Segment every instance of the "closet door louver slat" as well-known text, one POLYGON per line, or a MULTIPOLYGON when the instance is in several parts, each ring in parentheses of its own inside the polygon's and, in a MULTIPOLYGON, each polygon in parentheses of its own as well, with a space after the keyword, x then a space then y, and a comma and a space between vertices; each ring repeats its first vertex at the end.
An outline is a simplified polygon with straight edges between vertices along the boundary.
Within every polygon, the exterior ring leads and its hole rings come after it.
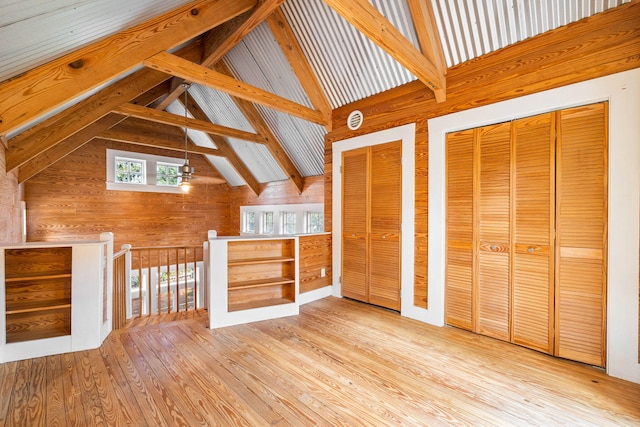
POLYGON ((557 257, 556 318, 556 352, 558 356, 599 366, 605 366, 606 249, 607 197, 607 117, 606 104, 600 103, 558 112, 559 127, 557 149, 557 242, 559 249, 557 257))
POLYGON ((447 172, 447 184, 446 253, 445 320, 447 324, 470 330, 474 329, 472 304, 473 296, 472 287, 473 269, 473 250, 474 246, 473 231, 474 205, 473 196, 474 130, 467 130, 448 134, 446 140, 447 172))
POLYGON ((553 222, 555 202, 554 187, 554 144, 554 113, 549 113, 515 121, 512 130, 512 150, 514 174, 513 195, 514 211, 513 246, 514 250, 512 294, 512 342, 547 353, 553 353, 553 297, 554 293, 553 246, 553 222))
POLYGON ((479 165, 477 169, 477 225, 478 235, 476 276, 477 280, 476 331, 482 334, 509 341, 510 337, 509 329, 510 283, 510 202, 511 195, 510 176, 510 122, 480 128, 477 134, 477 145, 479 165))

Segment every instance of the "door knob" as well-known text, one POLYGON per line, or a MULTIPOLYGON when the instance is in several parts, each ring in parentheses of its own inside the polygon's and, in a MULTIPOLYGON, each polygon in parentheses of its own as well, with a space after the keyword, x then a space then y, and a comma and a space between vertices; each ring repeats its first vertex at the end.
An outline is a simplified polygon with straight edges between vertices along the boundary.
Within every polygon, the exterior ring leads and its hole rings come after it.
POLYGON ((527 249, 528 253, 534 253, 534 250, 536 250, 532 247, 530 247, 527 249))

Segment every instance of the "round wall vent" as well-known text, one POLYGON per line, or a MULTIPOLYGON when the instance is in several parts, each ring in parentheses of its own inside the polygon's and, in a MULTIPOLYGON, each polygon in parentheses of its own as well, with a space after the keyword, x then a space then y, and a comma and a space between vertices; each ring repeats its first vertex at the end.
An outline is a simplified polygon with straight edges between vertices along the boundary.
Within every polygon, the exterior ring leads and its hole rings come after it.
POLYGON ((348 128, 351 130, 356 130, 360 128, 363 122, 363 116, 362 112, 358 110, 353 110, 349 115, 347 121, 348 128))

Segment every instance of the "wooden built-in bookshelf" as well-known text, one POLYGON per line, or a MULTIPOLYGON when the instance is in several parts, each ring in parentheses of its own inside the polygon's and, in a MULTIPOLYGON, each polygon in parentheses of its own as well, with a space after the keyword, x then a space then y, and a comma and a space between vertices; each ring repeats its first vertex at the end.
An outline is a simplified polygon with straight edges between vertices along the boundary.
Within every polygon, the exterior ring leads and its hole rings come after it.
POLYGON ((231 241, 228 245, 228 311, 234 311, 289 303, 295 301, 295 241, 291 239, 277 239, 273 240, 247 241, 231 241))
POLYGON ((208 240, 207 272, 209 291, 209 304, 208 308, 210 328, 214 328, 298 314, 298 238, 293 236, 268 238, 260 237, 230 237, 216 238, 208 240))
POLYGON ((40 248, 7 249, 4 254, 5 266, 5 289, 6 343, 11 343, 62 336, 71 334, 72 247, 49 247, 40 248))

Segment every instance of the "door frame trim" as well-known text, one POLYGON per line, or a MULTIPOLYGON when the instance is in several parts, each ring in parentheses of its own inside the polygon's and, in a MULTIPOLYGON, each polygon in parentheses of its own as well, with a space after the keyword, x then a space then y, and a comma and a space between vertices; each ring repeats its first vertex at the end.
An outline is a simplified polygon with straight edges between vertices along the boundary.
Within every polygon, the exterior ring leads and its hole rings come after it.
POLYGON ((413 309, 424 310, 413 306, 414 282, 414 256, 415 226, 414 222, 415 202, 415 141, 416 123, 408 124, 368 134, 337 141, 332 144, 332 256, 333 275, 332 296, 341 297, 341 243, 342 217, 342 181, 341 176, 342 152, 364 147, 378 145, 398 140, 402 141, 402 225, 401 230, 402 236, 401 251, 402 255, 401 266, 401 315, 409 317, 413 309))

